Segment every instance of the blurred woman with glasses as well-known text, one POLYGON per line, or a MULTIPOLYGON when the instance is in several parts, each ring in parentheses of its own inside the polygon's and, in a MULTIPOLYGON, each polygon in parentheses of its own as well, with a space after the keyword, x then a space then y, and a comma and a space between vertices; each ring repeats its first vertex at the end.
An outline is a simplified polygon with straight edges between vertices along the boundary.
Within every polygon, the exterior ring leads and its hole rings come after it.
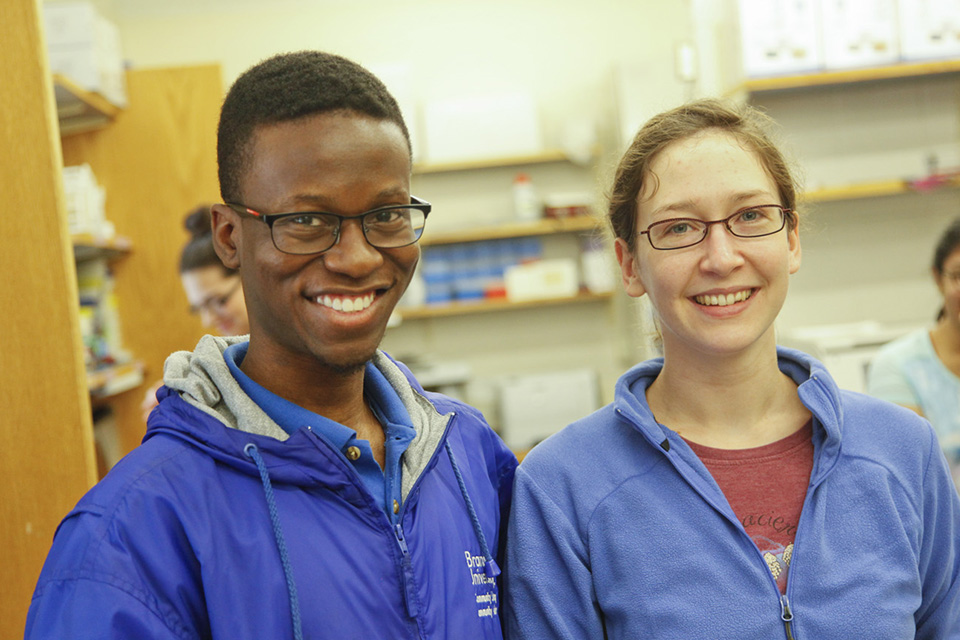
MULTIPOLYGON (((243 335, 249 333, 249 323, 240 279, 237 272, 224 266, 213 247, 210 210, 208 205, 200 205, 184 218, 184 226, 191 236, 181 251, 179 266, 181 281, 189 305, 188 309, 191 314, 198 315, 205 329, 212 329, 220 336, 243 335)), ((163 381, 159 380, 146 391, 140 408, 145 421, 157 403, 156 394, 163 381)))
POLYGON ((636 365, 618 380, 614 402, 544 441, 527 455, 517 471, 509 528, 506 576, 507 637, 600 639, 887 638, 955 638, 960 631, 960 504, 930 424, 900 406, 840 390, 820 363, 806 354, 777 346, 774 325, 801 257, 796 185, 783 156, 768 136, 768 119, 752 108, 705 99, 655 116, 639 131, 617 168, 608 210, 626 294, 648 298, 662 333, 662 356, 636 365))
POLYGON ((955 483, 960 487, 960 219, 956 219, 943 233, 935 249, 931 272, 943 300, 936 324, 932 329, 921 329, 910 333, 884 346, 875 357, 869 369, 867 390, 869 394, 907 407, 926 417, 934 427, 951 467, 955 483))
POLYGON ((187 215, 183 224, 191 236, 182 251, 179 266, 181 282, 187 298, 190 312, 200 316, 204 328, 212 328, 221 336, 243 335, 249 333, 248 317, 239 276, 237 272, 224 266, 214 250, 212 241, 210 211, 208 206, 201 206, 187 215))

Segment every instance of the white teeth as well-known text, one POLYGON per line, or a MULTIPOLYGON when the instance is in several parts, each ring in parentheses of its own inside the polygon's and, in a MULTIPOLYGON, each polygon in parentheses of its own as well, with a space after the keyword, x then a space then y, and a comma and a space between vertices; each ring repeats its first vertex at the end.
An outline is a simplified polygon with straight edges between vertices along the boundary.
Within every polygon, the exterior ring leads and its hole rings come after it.
POLYGON ((748 289, 725 295, 708 295, 696 296, 695 299, 699 304, 707 306, 724 306, 731 305, 737 302, 741 302, 749 298, 752 294, 752 289, 748 289))
POLYGON ((369 307, 372 303, 375 297, 374 292, 366 295, 358 297, 334 297, 326 295, 316 298, 316 302, 321 305, 343 313, 353 313, 361 311, 369 307))

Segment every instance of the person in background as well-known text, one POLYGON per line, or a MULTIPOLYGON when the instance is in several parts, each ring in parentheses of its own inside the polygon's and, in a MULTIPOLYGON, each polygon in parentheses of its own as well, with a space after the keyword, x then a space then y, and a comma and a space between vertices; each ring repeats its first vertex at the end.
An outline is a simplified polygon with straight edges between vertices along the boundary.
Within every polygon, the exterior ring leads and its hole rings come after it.
POLYGON ((181 252, 179 267, 181 282, 189 304, 190 313, 200 316, 204 328, 213 328, 219 336, 227 336, 249 334, 249 325, 240 276, 236 270, 225 267, 216 252, 212 238, 211 220, 209 204, 196 208, 185 217, 184 225, 191 236, 181 252))
POLYGON ((934 428, 951 467, 955 484, 960 488, 960 219, 956 219, 944 231, 935 249, 931 272, 943 300, 936 324, 932 329, 920 329, 895 340, 881 348, 872 361, 868 371, 867 392, 871 395, 908 407, 928 419, 934 428))
POLYGON ((806 354, 777 346, 773 326, 801 260, 797 190, 784 157, 772 141, 766 117, 750 107, 704 99, 658 115, 642 126, 617 168, 609 209, 623 285, 628 296, 648 296, 662 332, 663 355, 630 368, 617 382, 614 402, 545 440, 525 457, 516 474, 505 573, 507 638, 625 639, 864 638, 929 639, 960 638, 960 503, 930 425, 914 413, 890 403, 839 389, 821 364, 806 354))
MULTIPOLYGON (((214 328, 219 336, 243 335, 249 333, 249 325, 240 276, 236 270, 225 267, 216 252, 212 238, 210 205, 200 205, 184 218, 184 226, 191 236, 181 251, 179 266, 181 282, 189 304, 190 314, 199 315, 204 328, 214 328)), ((146 390, 140 406, 144 423, 158 402, 156 393, 164 383, 160 378, 146 390)))
POLYGON ((87 638, 342 639, 346 638, 501 639, 498 559, 517 460, 475 409, 442 395, 424 391, 406 369, 378 349, 390 314, 412 277, 420 254, 418 243, 431 205, 410 194, 411 150, 408 131, 397 104, 382 82, 361 66, 332 54, 306 51, 275 56, 244 72, 230 88, 222 107, 218 131, 219 179, 224 203, 212 206, 213 242, 224 265, 239 272, 249 318, 250 337, 203 337, 193 352, 174 353, 166 363, 159 405, 151 414, 143 443, 119 462, 61 523, 38 582, 27 618, 26 638, 87 638))

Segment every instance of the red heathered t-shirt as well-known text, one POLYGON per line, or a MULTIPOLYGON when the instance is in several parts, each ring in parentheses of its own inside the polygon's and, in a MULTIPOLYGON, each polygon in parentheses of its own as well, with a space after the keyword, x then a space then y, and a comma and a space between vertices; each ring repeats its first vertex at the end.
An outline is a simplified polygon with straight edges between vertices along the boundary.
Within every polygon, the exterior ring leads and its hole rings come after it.
POLYGON ((809 483, 813 462, 812 422, 808 421, 800 430, 780 440, 757 448, 731 450, 708 447, 687 441, 715 479, 744 528, 761 552, 778 584, 781 593, 785 592, 796 529, 809 483))

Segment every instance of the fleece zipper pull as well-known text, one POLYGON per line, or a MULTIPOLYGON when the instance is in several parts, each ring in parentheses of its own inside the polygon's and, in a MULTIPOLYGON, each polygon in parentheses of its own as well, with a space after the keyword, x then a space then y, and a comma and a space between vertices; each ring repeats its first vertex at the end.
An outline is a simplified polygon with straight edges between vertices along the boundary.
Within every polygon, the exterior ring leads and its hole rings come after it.
POLYGON ((780 597, 781 603, 781 618, 784 624, 787 640, 795 640, 792 629, 793 614, 786 595, 784 594, 780 597))

